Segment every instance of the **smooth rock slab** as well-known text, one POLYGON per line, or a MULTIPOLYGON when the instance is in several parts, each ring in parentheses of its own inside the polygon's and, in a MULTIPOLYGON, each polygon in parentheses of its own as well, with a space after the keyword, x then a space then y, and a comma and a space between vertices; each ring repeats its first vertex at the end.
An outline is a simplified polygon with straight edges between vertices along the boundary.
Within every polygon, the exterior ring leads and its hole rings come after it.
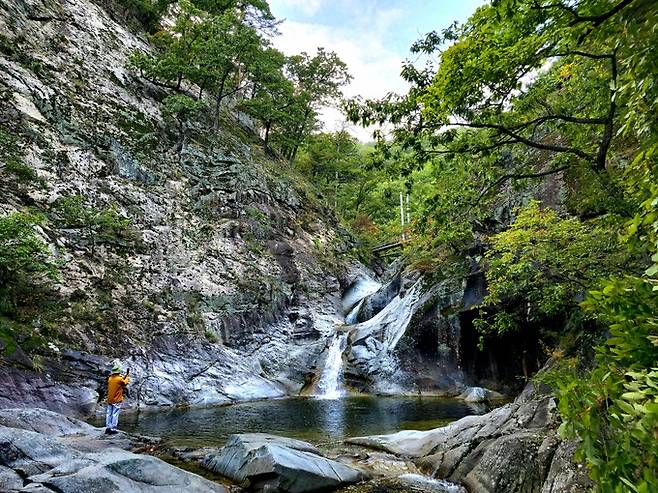
POLYGON ((227 493, 224 487, 182 470, 154 457, 135 454, 122 450, 111 449, 99 454, 90 454, 85 461, 62 465, 47 472, 29 479, 61 493, 109 493, 113 492, 132 493, 203 493, 227 493))
POLYGON ((342 463, 321 456, 315 447, 306 442, 264 434, 246 434, 232 436, 224 447, 217 453, 208 454, 202 464, 212 471, 248 485, 251 490, 267 492, 300 493, 322 491, 358 482, 367 478, 364 473, 342 463))
POLYGON ((99 453, 84 453, 72 449, 59 439, 28 430, 0 426, 0 491, 37 493, 55 491, 59 493, 109 493, 113 492, 132 493, 227 493, 224 487, 178 468, 154 457, 136 454, 116 448, 109 448, 99 453))
POLYGON ((530 385, 514 402, 496 409, 485 415, 465 417, 445 427, 427 431, 402 431, 395 434, 353 438, 347 442, 387 451, 397 455, 411 458, 419 469, 437 478, 447 478, 450 482, 465 485, 470 493, 555 493, 563 491, 573 493, 587 491, 586 473, 573 462, 573 450, 560 443, 556 433, 558 424, 553 397, 535 391, 530 385))
POLYGON ((78 419, 60 414, 49 410, 38 408, 29 408, 27 409, 0 409, 0 425, 12 428, 26 430, 49 435, 50 436, 61 436, 79 434, 97 434, 102 431, 78 419))

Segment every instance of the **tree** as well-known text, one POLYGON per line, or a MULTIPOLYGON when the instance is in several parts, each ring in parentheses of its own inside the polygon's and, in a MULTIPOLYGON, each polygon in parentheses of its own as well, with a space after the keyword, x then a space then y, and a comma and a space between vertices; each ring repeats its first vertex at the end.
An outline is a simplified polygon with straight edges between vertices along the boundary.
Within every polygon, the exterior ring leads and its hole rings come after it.
POLYGON ((299 113, 292 123, 291 136, 284 152, 290 161, 294 161, 300 144, 303 140, 315 126, 316 113, 321 106, 329 104, 341 96, 341 87, 349 83, 351 77, 348 72, 346 64, 333 52, 328 52, 323 48, 318 48, 316 55, 312 57, 305 52, 289 59, 287 67, 288 74, 295 86, 295 95, 297 100, 299 113))
POLYGON ((399 149, 414 152, 416 163, 423 163, 436 157, 463 154, 474 156, 496 156, 487 184, 483 184, 477 202, 509 181, 543 177, 559 173, 593 176, 604 183, 603 188, 616 194, 616 206, 624 208, 609 151, 615 142, 615 132, 629 114, 626 110, 631 91, 620 90, 628 76, 627 70, 639 51, 647 53, 656 35, 650 28, 655 12, 648 1, 621 0, 613 3, 607 0, 589 0, 576 3, 562 0, 503 0, 481 7, 463 26, 455 25, 441 33, 431 33, 412 47, 413 53, 440 54, 438 69, 431 66, 421 70, 408 63, 402 74, 413 86, 403 98, 391 95, 384 100, 349 104, 351 119, 368 124, 387 121, 395 124, 395 142, 399 149), (511 163, 500 158, 505 151, 520 158, 511 163), (533 153, 542 157, 540 166, 527 157, 533 153), (452 43, 446 50, 438 51, 444 43, 452 43), (465 132, 470 138, 460 138, 465 132))
POLYGON ((21 296, 33 289, 43 279, 57 279, 58 269, 47 246, 37 234, 35 228, 44 221, 43 217, 36 215, 17 212, 0 217, 0 313, 12 313, 18 306, 21 296))
POLYGON ((515 221, 509 228, 489 238, 491 245, 485 256, 488 292, 480 308, 485 310, 494 309, 493 317, 483 317, 478 324, 483 331, 501 334, 509 330, 518 330, 532 324, 544 325, 545 320, 555 320, 564 317, 562 324, 566 323, 569 316, 576 311, 586 292, 611 275, 618 275, 633 269, 633 264, 637 262, 620 242, 617 235, 609 235, 619 217, 603 217, 584 222, 574 217, 561 217, 551 208, 541 208, 539 201, 532 201, 529 205, 519 211, 515 221))
POLYGON ((271 48, 266 48, 258 57, 252 70, 252 98, 243 101, 242 108, 261 123, 264 130, 264 145, 268 147, 272 129, 277 125, 285 125, 290 118, 291 113, 290 109, 296 104, 294 96, 294 87, 291 81, 286 78, 283 72, 286 61, 285 56, 278 50, 271 48))
POLYGON ((130 65, 139 71, 142 76, 156 84, 180 91, 183 80, 195 77, 200 63, 199 39, 207 29, 207 25, 198 18, 203 14, 188 1, 181 1, 173 25, 149 37, 156 51, 152 53, 137 51, 132 54, 130 61, 130 65))

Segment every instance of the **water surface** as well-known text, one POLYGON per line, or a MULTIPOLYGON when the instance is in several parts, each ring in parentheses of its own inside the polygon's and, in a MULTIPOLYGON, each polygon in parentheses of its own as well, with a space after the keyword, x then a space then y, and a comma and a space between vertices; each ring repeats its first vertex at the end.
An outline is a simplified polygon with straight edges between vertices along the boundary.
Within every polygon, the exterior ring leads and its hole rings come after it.
MULTIPOLYGON (((195 447, 208 446, 221 446, 229 435, 238 433, 255 432, 271 433, 306 440, 316 444, 334 443, 348 437, 377 434, 393 433, 405 429, 426 430, 441 426, 467 415, 480 414, 490 410, 483 406, 470 404, 454 399, 435 397, 388 397, 360 396, 329 400, 323 400, 311 398, 296 398, 243 403, 221 407, 184 409, 121 415, 119 428, 125 431, 166 438, 174 445, 195 447)), ((96 420, 95 425, 102 426, 102 422, 96 420)))

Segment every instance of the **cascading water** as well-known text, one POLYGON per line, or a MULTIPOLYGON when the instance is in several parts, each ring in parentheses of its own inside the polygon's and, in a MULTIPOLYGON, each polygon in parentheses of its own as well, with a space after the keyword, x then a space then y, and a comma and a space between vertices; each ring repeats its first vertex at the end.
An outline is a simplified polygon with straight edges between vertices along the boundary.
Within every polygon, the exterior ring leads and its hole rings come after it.
POLYGON ((337 399, 344 395, 345 393, 342 387, 343 379, 343 353, 346 347, 347 338, 347 334, 343 333, 337 333, 327 351, 326 362, 317 386, 318 390, 317 397, 324 399, 337 399))

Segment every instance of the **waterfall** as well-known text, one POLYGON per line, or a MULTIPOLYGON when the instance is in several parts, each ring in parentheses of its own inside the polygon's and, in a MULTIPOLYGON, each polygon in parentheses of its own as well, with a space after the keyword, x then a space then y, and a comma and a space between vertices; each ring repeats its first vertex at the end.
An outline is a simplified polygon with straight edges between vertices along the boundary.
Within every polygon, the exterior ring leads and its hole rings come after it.
POLYGON ((357 323, 357 319, 359 311, 365 300, 365 298, 364 298, 355 305, 347 315, 346 314, 345 321, 346 325, 353 325, 357 323))
POLYGON ((336 399, 344 395, 344 390, 342 389, 343 363, 342 357, 346 346, 347 338, 347 334, 343 333, 337 333, 328 349, 324 368, 320 377, 317 388, 318 392, 317 397, 325 399, 336 399))
POLYGON ((350 286, 344 294, 341 301, 343 312, 346 316, 353 312, 356 305, 370 295, 376 292, 381 286, 381 284, 368 277, 361 276, 350 286))

